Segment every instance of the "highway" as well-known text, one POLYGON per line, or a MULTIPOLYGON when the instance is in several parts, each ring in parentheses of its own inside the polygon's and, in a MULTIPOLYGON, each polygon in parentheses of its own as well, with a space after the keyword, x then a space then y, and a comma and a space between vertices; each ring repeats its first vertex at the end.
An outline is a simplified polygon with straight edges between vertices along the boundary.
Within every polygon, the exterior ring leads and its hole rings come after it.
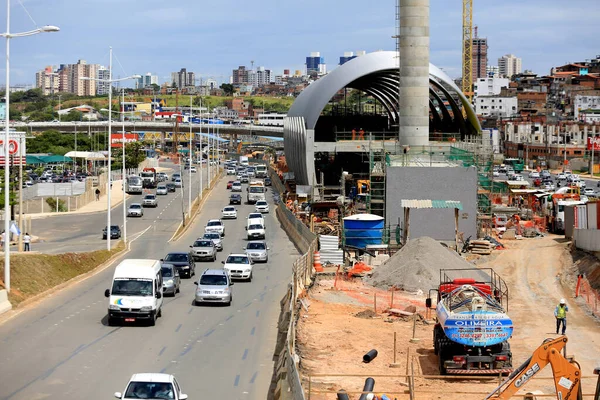
MULTIPOLYGON (((107 300, 102 292, 109 287, 116 262, 102 272, 56 294, 0 324, 0 399, 43 399, 47 398, 104 399, 111 398, 114 392, 123 390, 131 375, 138 372, 163 372, 175 374, 189 398, 266 399, 270 384, 280 302, 291 276, 291 267, 298 253, 281 228, 273 212, 266 215, 267 239, 270 247, 269 264, 255 264, 253 282, 236 282, 233 288, 234 300, 232 306, 193 306, 195 286, 192 279, 182 279, 181 293, 174 298, 166 297, 162 316, 155 327, 137 326, 107 327, 107 300)), ((157 224, 157 229, 148 229, 136 238, 126 258, 161 258, 170 251, 187 251, 195 238, 201 235, 207 219, 218 218, 229 196, 225 178, 219 182, 190 230, 177 243, 167 243, 177 225, 175 221, 181 213, 180 205, 167 207, 163 213, 164 223, 157 224)), ((216 262, 200 262, 196 263, 197 275, 207 267, 222 267, 221 261, 231 252, 240 252, 245 243, 244 217, 255 208, 246 204, 237 207, 239 212, 238 220, 226 220, 224 247, 216 262)), ((271 190, 266 196, 272 205, 271 190)))

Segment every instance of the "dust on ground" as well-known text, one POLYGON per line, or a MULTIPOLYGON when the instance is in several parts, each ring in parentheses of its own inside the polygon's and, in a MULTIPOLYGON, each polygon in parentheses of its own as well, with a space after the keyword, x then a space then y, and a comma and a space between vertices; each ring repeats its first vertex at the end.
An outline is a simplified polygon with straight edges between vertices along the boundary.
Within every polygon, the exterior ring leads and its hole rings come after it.
MULTIPOLYGON (((415 325, 415 338, 420 340, 416 343, 409 342, 413 335, 413 322, 411 317, 392 316, 384 311, 391 307, 391 291, 372 287, 359 281, 319 280, 309 295, 308 309, 302 309, 299 317, 296 341, 304 387, 311 387, 311 399, 336 399, 335 391, 343 389, 349 393, 361 391, 366 377, 375 377, 375 392, 402 399, 409 398, 404 376, 407 371, 407 353, 410 352, 409 363, 416 375, 438 375, 437 358, 434 354, 432 336, 433 323, 418 321, 415 325), (378 349, 378 356, 369 364, 362 363, 362 356, 371 349, 378 349), (394 363, 394 331, 397 345, 396 361, 400 368, 389 367, 394 363), (356 376, 331 376, 339 374, 356 376), (330 391, 326 395, 319 391, 330 391)), ((514 367, 519 367, 546 338, 555 337, 554 308, 561 298, 566 298, 569 306, 567 352, 581 364, 583 377, 589 377, 600 362, 600 345, 599 324, 573 297, 574 280, 569 274, 574 265, 566 243, 557 236, 550 235, 543 238, 505 242, 506 250, 499 251, 479 266, 494 269, 508 283, 510 299, 508 312, 516 327, 511 341, 514 367)), ((415 379, 415 399, 481 399, 497 386, 498 378, 485 381, 460 379, 415 379)), ((419 314, 426 316, 424 305, 427 292, 415 294, 395 291, 393 308, 403 310, 410 306, 416 308, 419 314)), ((534 379, 524 388, 527 392, 536 390, 545 393, 555 393, 549 365, 540 375, 542 379, 534 379)), ((594 393, 595 380, 583 379, 583 393, 594 393)), ((358 398, 358 394, 351 394, 349 398, 358 398)))

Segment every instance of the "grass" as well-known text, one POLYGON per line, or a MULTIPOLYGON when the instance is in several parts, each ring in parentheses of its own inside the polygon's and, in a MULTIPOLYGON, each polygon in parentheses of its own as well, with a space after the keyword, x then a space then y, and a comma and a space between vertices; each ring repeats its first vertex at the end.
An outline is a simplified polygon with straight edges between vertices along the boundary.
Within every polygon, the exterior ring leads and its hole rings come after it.
MULTIPOLYGON (((11 291, 8 297, 14 308, 24 301, 94 269, 106 261, 115 254, 124 249, 124 245, 121 241, 112 251, 102 250, 80 253, 66 253, 54 255, 40 254, 23 254, 13 253, 11 260, 11 291)), ((0 266, 1 276, 5 273, 3 261, 0 266)), ((0 280, 0 286, 4 287, 4 283, 0 280)))

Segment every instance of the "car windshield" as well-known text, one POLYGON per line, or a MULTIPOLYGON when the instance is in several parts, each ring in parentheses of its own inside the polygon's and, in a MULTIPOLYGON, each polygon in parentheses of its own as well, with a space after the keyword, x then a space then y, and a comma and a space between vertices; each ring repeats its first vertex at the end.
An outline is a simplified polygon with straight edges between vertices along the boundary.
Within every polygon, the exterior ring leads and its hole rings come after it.
POLYGON ((145 199, 150 200, 156 199, 155 198, 155 196, 153 195, 147 195, 146 194, 145 199))
POLYGON ((141 205, 139 204, 131 204, 130 207, 132 209, 140 209, 141 207, 141 205))
MULTIPOLYGON (((114 231, 119 230, 119 227, 115 225, 113 225, 112 227, 111 225, 111 230, 114 231)), ((105 232, 107 229, 108 228, 104 228, 105 232)))
POLYGON ((194 242, 193 247, 211 247, 213 246, 213 242, 209 240, 199 240, 194 242))
POLYGON ((220 221, 209 221, 207 225, 208 226, 220 226, 222 225, 220 221))
POLYGON ((111 293, 112 295, 131 296, 153 296, 153 284, 152 280, 146 279, 115 279, 112 288, 111 293))
POLYGON ((258 206, 264 206, 268 204, 264 201, 257 201, 256 204, 258 206))
POLYGON ((247 244, 247 249, 252 250, 265 250, 266 248, 265 244, 264 243, 256 242, 251 242, 247 244))
POLYGON ((263 229, 262 225, 256 224, 254 224, 249 226, 249 230, 258 230, 263 229))
POLYGON ((130 382, 125 394, 124 398, 129 399, 163 399, 170 400, 175 399, 173 387, 171 383, 149 382, 130 382))
POLYGON ((164 260, 167 261, 182 262, 186 262, 188 261, 187 254, 177 253, 171 253, 167 255, 164 260))
POLYGON ((165 266, 161 267, 161 273, 163 277, 173 277, 173 269, 172 267, 168 267, 165 266))
POLYGON ((166 189, 166 186, 158 186, 158 189, 161 190, 162 188, 162 190, 166 189))
POLYGON ((228 212, 235 211, 235 208, 233 207, 226 207, 225 206, 224 211, 228 212))
POLYGON ((220 239, 220 235, 217 233, 205 233, 203 236, 204 239, 220 239))
POLYGON ((203 275, 200 279, 199 284, 202 285, 227 285, 227 280, 226 276, 222 275, 203 275))
POLYGON ((248 257, 244 256, 229 256, 226 261, 227 264, 249 264, 249 262, 248 257))

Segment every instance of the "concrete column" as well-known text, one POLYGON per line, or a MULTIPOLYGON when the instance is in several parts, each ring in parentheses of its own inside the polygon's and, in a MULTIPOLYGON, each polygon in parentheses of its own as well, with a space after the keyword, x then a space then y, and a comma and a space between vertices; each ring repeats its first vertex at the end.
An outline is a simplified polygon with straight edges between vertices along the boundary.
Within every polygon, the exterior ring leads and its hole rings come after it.
POLYGON ((400 61, 399 76, 399 140, 401 145, 427 145, 429 141, 429 57, 430 45, 429 18, 430 0, 399 0, 400 23, 399 36, 400 61))

